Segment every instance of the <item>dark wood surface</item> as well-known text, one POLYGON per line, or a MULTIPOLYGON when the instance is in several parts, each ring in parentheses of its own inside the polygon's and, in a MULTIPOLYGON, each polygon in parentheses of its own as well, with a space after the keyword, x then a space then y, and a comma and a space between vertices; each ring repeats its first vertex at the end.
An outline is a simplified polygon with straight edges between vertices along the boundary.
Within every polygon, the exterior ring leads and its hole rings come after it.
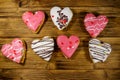
POLYGON ((0 80, 120 80, 120 0, 20 0, 8 0, 0 0, 0 49, 3 44, 8 43, 13 39, 17 37, 25 40, 27 45, 27 57, 24 65, 17 64, 11 61, 6 58, 0 53, 0 80), (104 63, 101 63, 93 64, 89 56, 88 49, 88 42, 90 39, 90 37, 86 30, 85 30, 83 21, 85 16, 87 12, 91 12, 97 15, 101 14, 105 15, 109 18, 109 22, 105 29, 97 38, 112 45, 112 50, 111 54, 108 58, 104 63), (43 60, 32 51, 30 47, 31 41, 37 38, 41 38, 45 36, 51 36, 55 38, 62 34, 64 34, 68 36, 73 35, 77 35, 81 40, 81 42, 77 50, 71 59, 67 59, 63 56, 61 51, 58 49, 54 52, 52 58, 50 62, 47 62, 43 60), (66 7, 66 6, 71 8, 74 14, 73 18, 69 25, 67 30, 60 31, 54 26, 52 21, 50 17, 50 9, 54 6, 66 7), (34 12, 38 10, 43 10, 46 14, 46 20, 39 34, 35 34, 30 31, 23 22, 21 18, 22 14, 26 11, 32 11, 34 12))

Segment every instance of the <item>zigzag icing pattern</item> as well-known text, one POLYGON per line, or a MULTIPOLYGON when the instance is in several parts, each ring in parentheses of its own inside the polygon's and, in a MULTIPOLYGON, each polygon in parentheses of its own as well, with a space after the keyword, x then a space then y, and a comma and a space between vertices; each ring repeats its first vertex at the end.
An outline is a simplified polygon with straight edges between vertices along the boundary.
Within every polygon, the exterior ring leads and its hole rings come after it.
POLYGON ((102 32, 108 22, 108 20, 106 16, 102 15, 101 15, 97 17, 96 18, 93 14, 89 13, 91 14, 87 14, 85 17, 84 21, 86 28, 86 29, 89 33, 91 36, 92 37, 97 37, 100 33, 101 32, 102 32))

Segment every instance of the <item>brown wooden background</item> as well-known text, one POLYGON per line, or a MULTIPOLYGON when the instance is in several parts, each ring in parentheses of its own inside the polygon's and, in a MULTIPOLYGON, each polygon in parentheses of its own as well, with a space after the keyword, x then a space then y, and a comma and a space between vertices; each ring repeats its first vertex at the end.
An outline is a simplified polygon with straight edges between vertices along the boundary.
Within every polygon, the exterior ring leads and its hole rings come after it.
POLYGON ((4 44, 9 42, 16 37, 21 38, 25 40, 27 44, 27 56, 26 61, 24 65, 17 64, 9 60, 0 54, 0 80, 120 80, 120 0, 22 0, 22 2, 19 1, 21 0, 0 0, 0 47, 4 44), (93 64, 89 57, 88 50, 88 42, 90 38, 84 27, 83 22, 85 14, 89 12, 91 12, 97 14, 95 15, 101 14, 105 15, 109 18, 109 22, 105 29, 97 38, 105 42, 107 42, 111 44, 113 49, 111 54, 108 58, 106 62, 102 63, 93 64), (58 35, 62 35, 60 34, 64 34, 68 36, 73 35, 78 35, 81 40, 81 42, 77 50, 71 59, 65 59, 65 58, 62 54, 62 52, 58 49, 54 52, 53 56, 50 62, 47 62, 43 60, 38 56, 31 50, 30 45, 32 40, 37 38, 41 38, 45 36, 51 36, 55 38, 55 40, 58 35), (71 8, 74 14, 73 18, 69 25, 67 30, 61 31, 60 31, 54 26, 49 14, 50 10, 53 6, 67 7, 65 6, 67 6, 71 8), (30 31, 23 22, 21 18, 21 15, 26 11, 32 11, 34 12, 38 10, 43 10, 46 14, 46 21, 43 26, 39 34, 35 34, 30 31))

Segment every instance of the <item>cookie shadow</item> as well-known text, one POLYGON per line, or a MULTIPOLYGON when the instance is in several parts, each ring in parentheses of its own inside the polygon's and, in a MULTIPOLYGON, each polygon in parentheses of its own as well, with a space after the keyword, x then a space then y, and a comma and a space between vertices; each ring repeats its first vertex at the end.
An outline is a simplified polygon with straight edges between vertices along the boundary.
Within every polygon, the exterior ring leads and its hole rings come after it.
POLYGON ((89 44, 90 38, 87 38, 82 41, 83 43, 82 47, 83 46, 84 46, 83 49, 85 51, 85 55, 86 59, 92 63, 92 59, 90 57, 89 48, 89 44))
POLYGON ((26 5, 31 1, 29 0, 14 0, 15 3, 18 4, 18 7, 22 7, 26 5))
POLYGON ((50 60, 50 62, 54 62, 55 60, 54 59, 56 58, 57 54, 59 51, 59 47, 57 45, 56 38, 52 38, 54 39, 54 50, 52 56, 50 60))
POLYGON ((37 34, 41 34, 40 33, 42 29, 45 25, 48 20, 48 16, 47 13, 43 12, 45 13, 45 19, 41 27, 37 33, 37 34))
POLYGON ((25 47, 26 49, 23 56, 24 56, 23 59, 24 57, 23 61, 24 59, 23 63, 19 63, 23 66, 26 64, 27 56, 28 47, 26 41, 24 41, 25 47))

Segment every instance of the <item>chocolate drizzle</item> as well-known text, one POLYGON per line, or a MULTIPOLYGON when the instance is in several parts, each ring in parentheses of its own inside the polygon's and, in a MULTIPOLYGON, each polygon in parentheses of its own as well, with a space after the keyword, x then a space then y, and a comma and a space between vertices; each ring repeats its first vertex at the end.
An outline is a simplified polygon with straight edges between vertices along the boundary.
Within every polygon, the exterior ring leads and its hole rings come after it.
POLYGON ((111 51, 111 48, 109 44, 102 42, 102 44, 99 40, 95 39, 93 39, 89 41, 89 51, 91 56, 94 62, 95 61, 102 62, 100 61, 104 62, 107 58, 111 51))
POLYGON ((34 52, 44 59, 44 60, 49 61, 51 57, 52 52, 53 54, 54 46, 54 40, 51 38, 43 38, 43 40, 35 40, 33 41, 31 46, 34 52))
POLYGON ((59 27, 62 28, 65 26, 66 26, 66 24, 68 21, 68 16, 64 15, 61 11, 60 9, 58 12, 57 10, 57 12, 59 16, 58 18, 57 16, 57 21, 55 22, 58 22, 59 27))

